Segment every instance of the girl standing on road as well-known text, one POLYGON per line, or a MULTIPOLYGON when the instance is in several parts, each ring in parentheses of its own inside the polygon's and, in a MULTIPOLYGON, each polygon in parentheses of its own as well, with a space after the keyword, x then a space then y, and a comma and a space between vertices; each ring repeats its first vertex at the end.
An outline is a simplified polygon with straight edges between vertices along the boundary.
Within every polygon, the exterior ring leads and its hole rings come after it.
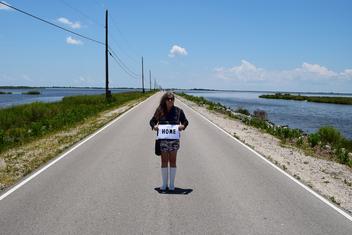
MULTIPOLYGON (((186 129, 188 122, 182 109, 174 106, 174 102, 175 98, 173 92, 166 92, 162 97, 159 105, 150 121, 150 125, 153 130, 159 131, 159 125, 163 125, 167 124, 174 125, 178 125, 178 130, 181 131, 186 129)), ((179 148, 179 139, 160 139, 161 160, 161 164, 162 186, 159 188, 162 190, 166 190, 168 182, 168 162, 170 165, 170 179, 169 190, 175 190, 174 182, 176 173, 176 161, 177 151, 179 148)))

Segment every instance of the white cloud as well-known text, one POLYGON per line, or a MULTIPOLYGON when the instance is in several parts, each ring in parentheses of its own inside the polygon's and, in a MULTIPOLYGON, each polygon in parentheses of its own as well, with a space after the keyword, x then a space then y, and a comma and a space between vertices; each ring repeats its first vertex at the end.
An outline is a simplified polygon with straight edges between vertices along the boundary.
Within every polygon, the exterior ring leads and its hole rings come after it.
POLYGON ((239 66, 235 66, 230 68, 219 67, 214 69, 214 70, 220 78, 232 80, 250 81, 253 80, 263 80, 265 73, 264 69, 258 68, 253 64, 245 60, 241 60, 241 64, 239 66))
POLYGON ((67 36, 66 42, 67 44, 76 45, 82 45, 83 44, 82 41, 75 39, 70 36, 68 38, 67 36))
POLYGON ((189 55, 188 54, 188 53, 186 49, 187 48, 182 48, 182 47, 177 45, 173 45, 171 49, 170 50, 169 58, 170 57, 172 58, 178 55, 183 56, 189 55))
MULTIPOLYGON (((13 10, 11 8, 5 5, 1 4, 0 5, 0 10, 13 10)), ((10 5, 10 4, 4 1, 0 1, 1 2, 6 3, 4 4, 10 5)))
POLYGON ((342 76, 347 77, 351 79, 352 79, 352 69, 345 69, 341 74, 342 76))
POLYGON ((60 23, 67 25, 74 29, 78 29, 82 27, 81 26, 79 22, 72 22, 68 19, 63 17, 61 17, 57 19, 60 23))
POLYGON ((318 64, 311 64, 304 62, 302 66, 302 69, 307 72, 314 73, 320 76, 331 77, 331 76, 335 76, 338 74, 334 72, 330 70, 329 70, 325 67, 318 64))
POLYGON ((218 78, 228 80, 260 82, 261 81, 281 82, 290 81, 304 81, 325 82, 334 80, 339 79, 344 80, 348 79, 352 79, 352 69, 346 69, 342 72, 338 73, 318 64, 311 64, 304 62, 301 67, 296 68, 289 70, 282 70, 274 71, 256 67, 255 65, 245 60, 241 60, 241 64, 240 65, 228 68, 220 67, 215 68, 214 72, 218 78))

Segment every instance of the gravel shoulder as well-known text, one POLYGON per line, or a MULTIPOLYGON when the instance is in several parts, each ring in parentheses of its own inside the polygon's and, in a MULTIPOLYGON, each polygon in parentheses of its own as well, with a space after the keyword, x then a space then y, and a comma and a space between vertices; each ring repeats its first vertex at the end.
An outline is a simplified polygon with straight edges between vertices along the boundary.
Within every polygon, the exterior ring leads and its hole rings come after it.
POLYGON ((211 111, 179 96, 176 97, 193 109, 206 117, 221 128, 264 156, 272 162, 311 188, 348 212, 352 215, 352 169, 345 165, 307 155, 302 150, 289 146, 283 146, 279 139, 266 133, 264 133, 257 129, 243 124, 240 120, 231 119, 222 114, 211 111))

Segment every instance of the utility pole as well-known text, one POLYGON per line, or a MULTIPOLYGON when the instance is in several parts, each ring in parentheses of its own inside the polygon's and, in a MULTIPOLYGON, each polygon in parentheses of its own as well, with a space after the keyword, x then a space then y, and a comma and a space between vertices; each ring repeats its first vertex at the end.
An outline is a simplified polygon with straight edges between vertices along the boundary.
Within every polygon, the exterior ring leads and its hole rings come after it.
POLYGON ((106 67, 105 65, 106 73, 106 83, 105 87, 106 95, 106 99, 109 99, 111 96, 111 91, 109 91, 109 80, 108 63, 108 10, 106 10, 106 22, 105 20, 106 26, 105 25, 106 31, 106 36, 105 51, 106 67))
POLYGON ((142 57, 142 85, 143 93, 145 93, 144 84, 144 74, 143 61, 143 55, 142 57))
POLYGON ((150 92, 151 90, 151 70, 149 70, 149 74, 150 86, 150 92))

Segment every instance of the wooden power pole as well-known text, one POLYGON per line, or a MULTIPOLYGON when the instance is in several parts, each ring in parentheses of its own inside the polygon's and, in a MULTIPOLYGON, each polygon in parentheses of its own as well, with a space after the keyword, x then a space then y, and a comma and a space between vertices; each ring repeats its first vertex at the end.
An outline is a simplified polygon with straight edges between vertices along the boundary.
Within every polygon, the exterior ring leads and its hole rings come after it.
POLYGON ((109 90, 109 79, 108 62, 108 30, 108 10, 106 10, 106 22, 105 20, 106 26, 105 25, 106 31, 105 52, 106 65, 105 67, 106 77, 106 83, 105 87, 106 95, 106 99, 109 99, 111 96, 111 92, 109 90))
POLYGON ((142 57, 142 87, 143 93, 145 93, 144 84, 144 74, 143 61, 143 55, 142 57))

